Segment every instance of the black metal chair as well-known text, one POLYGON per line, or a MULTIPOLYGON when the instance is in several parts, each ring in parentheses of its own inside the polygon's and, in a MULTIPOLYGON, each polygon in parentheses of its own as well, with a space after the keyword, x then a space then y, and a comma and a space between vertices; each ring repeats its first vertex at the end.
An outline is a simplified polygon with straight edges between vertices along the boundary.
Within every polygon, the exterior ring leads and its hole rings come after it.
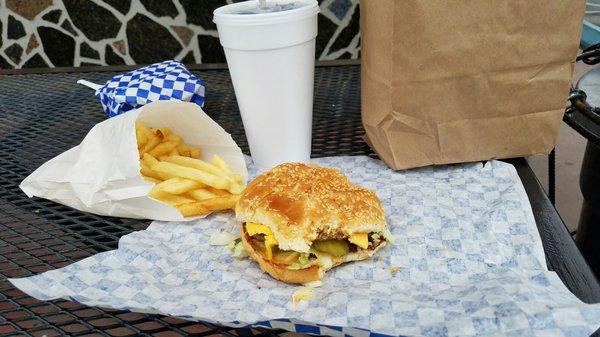
MULTIPOLYGON (((571 88, 569 99, 570 105, 566 110, 563 117, 563 121, 588 140, 580 174, 580 188, 584 198, 577 230, 573 232, 577 244, 596 276, 600 278, 600 192, 600 143, 600 67, 590 71, 580 78, 576 86, 571 88)), ((600 63, 600 44, 596 44, 586 48, 576 59, 589 65, 594 65, 600 63)), ((555 203, 555 149, 549 155, 548 175, 549 179, 548 193, 551 201, 555 203)))

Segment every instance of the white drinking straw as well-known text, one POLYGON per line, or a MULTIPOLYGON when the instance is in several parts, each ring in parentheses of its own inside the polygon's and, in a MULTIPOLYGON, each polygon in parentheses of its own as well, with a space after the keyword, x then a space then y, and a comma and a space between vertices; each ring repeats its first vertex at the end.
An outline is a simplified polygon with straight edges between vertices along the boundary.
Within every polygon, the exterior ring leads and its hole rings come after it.
POLYGON ((85 86, 94 90, 98 90, 98 89, 103 86, 86 80, 81 79, 77 81, 77 83, 85 86))

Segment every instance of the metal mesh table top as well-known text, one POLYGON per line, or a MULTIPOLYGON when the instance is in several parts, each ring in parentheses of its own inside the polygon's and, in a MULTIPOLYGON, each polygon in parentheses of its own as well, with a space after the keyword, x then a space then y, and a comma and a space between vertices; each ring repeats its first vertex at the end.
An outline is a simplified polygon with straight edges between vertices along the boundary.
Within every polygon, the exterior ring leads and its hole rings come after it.
MULTIPOLYGON (((18 187, 19 182, 42 163, 78 144, 93 125, 106 119, 92 90, 75 84, 78 78, 83 78, 101 84, 115 73, 99 72, 0 76, 0 336, 9 335, 52 336, 59 335, 82 336, 117 336, 140 335, 171 336, 190 335, 235 335, 239 336, 268 335, 275 332, 262 330, 232 329, 170 317, 129 312, 103 308, 93 308, 66 300, 38 301, 17 290, 7 281, 6 277, 22 277, 61 267, 97 253, 116 248, 120 237, 133 231, 146 228, 150 221, 104 217, 84 213, 50 201, 37 198, 29 199, 18 187)), ((363 139, 363 130, 360 117, 360 68, 356 66, 318 67, 315 74, 315 96, 313 126, 313 156, 356 155, 374 155, 363 139)), ((193 71, 207 83, 206 112, 227 131, 231 134, 243 151, 248 154, 248 147, 229 75, 226 70, 193 71)), ((538 202, 543 206, 549 204, 531 172, 523 161, 515 165, 519 171, 530 196, 535 195, 537 199, 532 201, 535 213, 538 202)), ((576 293, 598 295, 590 286, 589 276, 584 272, 580 284, 574 281, 566 285, 576 293)), ((568 265, 566 275, 573 275, 586 267, 580 256, 573 259, 555 262, 556 266, 568 265)), ((550 219, 553 226, 562 225, 554 210, 550 209, 551 216, 535 216, 539 226, 550 219)), ((551 259, 558 259, 564 252, 563 245, 557 249, 546 250, 551 259)), ((555 237, 553 230, 547 231, 550 238, 555 237)), ((540 229, 543 241, 547 242, 544 232, 540 229)), ((566 255, 575 255, 573 247, 566 255)))
MULTIPOLYGON (((235 330, 168 317, 89 307, 64 300, 40 302, 12 287, 5 278, 26 276, 61 267, 96 253, 116 248, 120 237, 135 230, 145 229, 151 221, 104 217, 85 213, 39 198, 29 199, 18 187, 19 182, 44 162, 79 143, 93 125, 105 119, 102 109, 92 90, 76 84, 77 79, 82 78, 101 84, 115 73, 65 73, 60 74, 0 76, 0 274, 0 335, 22 334, 36 336, 71 335, 75 336, 93 334, 105 336, 150 335, 162 336, 226 334, 257 334, 265 331, 235 330)), ((360 116, 359 67, 353 66, 340 71, 333 67, 317 68, 316 77, 313 142, 313 156, 323 156, 346 154, 373 154, 364 142, 360 116)), ((248 148, 232 85, 227 70, 195 71, 207 84, 206 112, 228 132, 247 154, 248 148)))

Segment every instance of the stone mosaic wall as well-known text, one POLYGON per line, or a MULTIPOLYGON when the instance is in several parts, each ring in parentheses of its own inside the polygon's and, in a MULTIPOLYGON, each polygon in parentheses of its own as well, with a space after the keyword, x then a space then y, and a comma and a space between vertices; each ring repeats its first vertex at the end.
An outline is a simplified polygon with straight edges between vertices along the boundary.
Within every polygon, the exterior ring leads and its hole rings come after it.
MULTIPOLYGON (((215 8, 238 0, 0 0, 0 68, 21 68, 143 64, 169 59, 182 60, 185 64, 225 62, 224 54, 218 40, 216 28, 212 21, 212 13, 215 8)), ((319 0, 321 8, 316 58, 323 60, 358 58, 360 49, 358 0, 319 0)))

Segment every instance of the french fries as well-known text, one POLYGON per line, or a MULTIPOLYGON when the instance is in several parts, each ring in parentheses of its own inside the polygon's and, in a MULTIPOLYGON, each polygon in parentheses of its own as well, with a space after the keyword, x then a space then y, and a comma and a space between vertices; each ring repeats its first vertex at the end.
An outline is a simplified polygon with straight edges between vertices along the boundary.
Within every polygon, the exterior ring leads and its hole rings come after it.
POLYGON ((219 189, 227 189, 230 185, 229 181, 223 178, 204 171, 163 161, 151 167, 155 172, 171 175, 178 177, 189 179, 201 182, 206 185, 219 189))
POLYGON ((234 208, 240 194, 244 189, 242 176, 233 172, 225 161, 215 154, 209 163, 200 159, 201 153, 200 149, 184 144, 180 136, 173 133, 169 127, 150 128, 140 123, 136 123, 135 128, 140 161, 140 172, 145 180, 156 183, 148 195, 153 198, 164 202, 177 208, 184 217, 209 214, 214 211, 219 211, 234 208))
POLYGON ((182 205, 187 203, 194 202, 194 200, 192 199, 181 196, 168 193, 160 190, 155 187, 149 192, 149 196, 175 206, 182 205))
POLYGON ((163 135, 163 137, 167 137, 171 135, 171 131, 170 128, 166 127, 159 127, 161 128, 156 128, 155 130, 163 135))
POLYGON ((243 181, 243 177, 241 175, 233 173, 226 162, 220 157, 216 155, 214 155, 211 161, 213 165, 228 173, 236 182, 240 183, 243 181))
POLYGON ((146 131, 147 127, 143 126, 142 124, 136 123, 135 127, 136 129, 136 135, 138 146, 138 148, 143 147, 148 141, 148 135, 146 131))
POLYGON ((228 191, 221 190, 212 188, 211 187, 207 187, 206 190, 216 195, 221 197, 226 196, 227 196, 231 193, 228 193, 228 191))
POLYGON ((149 179, 162 180, 162 178, 158 173, 154 171, 149 167, 143 163, 142 162, 140 171, 143 176, 145 179, 149 179))
POLYGON ((174 142, 168 141, 160 143, 147 153, 149 154, 156 158, 171 152, 172 150, 176 148, 177 144, 174 142))
POLYGON ((218 197, 218 195, 206 189, 198 189, 190 191, 185 194, 193 199, 200 201, 208 199, 210 199, 218 197))
POLYGON ((145 153, 152 150, 156 146, 161 143, 164 138, 163 133, 154 129, 151 129, 140 124, 136 122, 136 138, 139 129, 140 133, 145 135, 141 137, 147 140, 144 142, 138 142, 138 148, 140 155, 140 157, 145 153))
POLYGON ((178 154, 184 156, 194 158, 200 158, 201 153, 199 149, 187 146, 188 145, 182 144, 177 147, 178 154))
POLYGON ((198 159, 182 156, 169 156, 162 158, 162 160, 183 166, 199 169, 223 178, 229 181, 231 185, 226 189, 233 194, 240 194, 244 187, 240 184, 243 179, 241 175, 233 173, 221 158, 215 155, 215 157, 228 168, 228 172, 213 164, 198 159))
POLYGON ((212 163, 217 167, 226 172, 230 174, 234 174, 233 173, 229 167, 228 164, 226 164, 224 160, 223 160, 219 157, 220 156, 214 155, 212 159, 212 163))
POLYGON ((143 154, 141 162, 150 168, 159 163, 159 162, 156 158, 151 155, 147 153, 146 153, 144 154, 143 154))
POLYGON ((210 199, 188 203, 177 205, 178 209, 184 217, 189 216, 200 214, 206 214, 215 211, 230 209, 234 208, 236 203, 239 199, 240 195, 231 195, 224 197, 218 197, 210 199))
POLYGON ((144 176, 144 180, 152 182, 156 184, 156 183, 160 183, 162 181, 159 179, 148 176, 144 176))
POLYGON ((200 182, 192 180, 176 177, 158 183, 155 188, 159 189, 171 194, 181 194, 192 190, 199 189, 206 186, 200 182))
POLYGON ((221 169, 211 164, 198 159, 182 156, 168 156, 163 160, 171 163, 179 165, 193 168, 205 171, 214 175, 219 176, 228 180, 234 181, 232 177, 228 173, 221 169))

